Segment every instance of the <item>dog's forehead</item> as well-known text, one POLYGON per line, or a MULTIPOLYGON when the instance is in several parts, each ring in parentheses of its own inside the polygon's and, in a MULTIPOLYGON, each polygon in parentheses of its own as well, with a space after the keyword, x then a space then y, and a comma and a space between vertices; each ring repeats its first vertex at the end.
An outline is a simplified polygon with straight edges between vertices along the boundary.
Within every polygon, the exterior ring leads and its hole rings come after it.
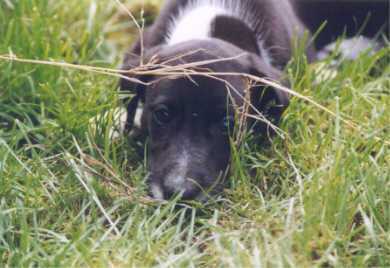
POLYGON ((177 68, 176 72, 183 72, 183 75, 171 76, 155 76, 146 93, 150 102, 178 101, 187 103, 215 105, 226 104, 228 98, 232 97, 235 103, 240 105, 246 88, 247 88, 247 80, 238 73, 248 73, 247 54, 239 49, 225 42, 217 40, 196 40, 191 42, 186 42, 175 45, 162 47, 155 57, 161 63, 167 66, 172 66, 177 68))
POLYGON ((173 78, 166 78, 162 77, 148 87, 147 94, 147 98, 150 104, 167 103, 183 103, 196 105, 215 105, 222 106, 227 104, 229 98, 237 96, 237 91, 241 91, 244 86, 244 80, 237 77, 231 77, 215 78, 195 75, 196 76, 184 76, 172 79, 173 78))
POLYGON ((167 66, 178 66, 183 65, 185 68, 193 70, 208 70, 214 72, 240 72, 244 73, 248 71, 248 59, 249 53, 222 40, 210 38, 210 40, 196 40, 188 41, 173 45, 167 45, 159 47, 157 51, 151 51, 148 56, 148 58, 152 58, 167 66))
MULTIPOLYGON (((172 45, 167 45, 160 47, 158 54, 161 58, 168 59, 175 59, 187 61, 207 60, 218 59, 222 59, 224 58, 229 59, 233 57, 236 59, 244 58, 248 53, 233 45, 227 42, 218 39, 210 38, 211 39, 195 40, 187 41, 180 43, 172 45)), ((232 61, 233 60, 228 60, 224 62, 232 61)))

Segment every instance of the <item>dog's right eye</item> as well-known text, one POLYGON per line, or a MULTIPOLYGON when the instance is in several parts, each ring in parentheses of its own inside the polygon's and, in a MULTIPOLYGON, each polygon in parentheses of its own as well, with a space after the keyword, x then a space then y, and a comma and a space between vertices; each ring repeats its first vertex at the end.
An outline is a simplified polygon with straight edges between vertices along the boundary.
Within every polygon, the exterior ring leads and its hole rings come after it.
POLYGON ((173 117, 173 114, 169 107, 165 105, 161 105, 155 108, 153 112, 153 118, 156 123, 160 125, 164 125, 167 124, 172 121, 173 117))

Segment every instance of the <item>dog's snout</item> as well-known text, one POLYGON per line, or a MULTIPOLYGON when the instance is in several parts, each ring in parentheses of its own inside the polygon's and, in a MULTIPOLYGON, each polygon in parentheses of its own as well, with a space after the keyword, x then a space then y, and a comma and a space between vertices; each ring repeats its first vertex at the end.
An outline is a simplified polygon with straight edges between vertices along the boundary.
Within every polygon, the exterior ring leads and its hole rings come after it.
POLYGON ((157 179, 157 177, 151 177, 150 192, 153 197, 157 199, 163 199, 167 200, 179 196, 183 200, 193 200, 201 198, 208 190, 210 186, 207 182, 207 174, 200 172, 189 172, 192 174, 184 177, 165 177, 157 179))
POLYGON ((200 195, 202 191, 205 191, 205 187, 208 187, 205 184, 205 179, 207 175, 201 172, 189 172, 181 177, 168 177, 163 181, 162 186, 165 199, 169 199, 177 195, 181 195, 181 198, 185 200, 196 199, 200 195))
POLYGON ((197 198, 200 194, 201 192, 201 188, 197 187, 195 187, 187 189, 183 189, 180 191, 166 187, 164 188, 163 186, 163 191, 164 199, 170 199, 177 196, 178 195, 180 195, 180 198, 184 200, 193 200, 197 198))

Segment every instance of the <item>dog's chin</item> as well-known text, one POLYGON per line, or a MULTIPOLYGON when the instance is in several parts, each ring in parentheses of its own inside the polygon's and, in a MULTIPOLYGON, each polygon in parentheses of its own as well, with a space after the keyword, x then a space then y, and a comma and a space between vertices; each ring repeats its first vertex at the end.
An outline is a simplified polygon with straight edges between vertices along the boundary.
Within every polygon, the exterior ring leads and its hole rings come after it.
POLYGON ((182 201, 193 201, 204 202, 208 200, 211 196, 216 194, 221 189, 222 185, 201 185, 197 182, 191 179, 182 180, 177 178, 173 179, 157 180, 150 179, 148 184, 149 188, 149 194, 153 199, 161 201, 166 200, 176 199, 182 201))
POLYGON ((204 202, 208 200, 213 196, 223 191, 225 184, 225 180, 224 180, 227 171, 223 172, 214 172, 204 169, 200 172, 200 167, 190 169, 182 170, 179 168, 171 168, 168 172, 165 168, 165 173, 163 173, 156 171, 149 173, 147 181, 150 196, 157 200, 165 200, 176 199, 182 201, 193 201, 204 202), (195 169, 197 171, 191 171, 195 169))
POLYGON ((165 187, 161 185, 158 183, 152 183, 149 185, 150 193, 151 197, 157 200, 168 200, 173 198, 177 198, 184 201, 188 201, 192 200, 197 201, 201 201, 201 202, 205 200, 206 194, 204 191, 202 191, 200 187, 193 186, 181 187, 177 187, 173 188, 169 187, 165 187))

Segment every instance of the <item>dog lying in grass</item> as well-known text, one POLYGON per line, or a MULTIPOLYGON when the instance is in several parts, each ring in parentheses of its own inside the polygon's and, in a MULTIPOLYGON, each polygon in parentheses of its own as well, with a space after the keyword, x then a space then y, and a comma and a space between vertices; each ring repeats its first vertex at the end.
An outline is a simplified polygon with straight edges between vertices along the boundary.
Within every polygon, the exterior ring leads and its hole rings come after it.
POLYGON ((251 81, 250 77, 257 77, 283 83, 282 71, 293 55, 295 43, 303 46, 307 59, 312 62, 316 56, 314 47, 308 41, 307 29, 297 16, 296 1, 280 0, 249 0, 245 1, 229 0, 170 0, 165 3, 159 16, 151 27, 147 28, 126 56, 123 65, 124 70, 138 70, 137 75, 128 74, 129 79, 122 79, 120 83, 121 90, 133 92, 136 96, 128 102, 127 109, 128 115, 126 125, 127 131, 137 129, 144 138, 148 137, 148 184, 152 196, 157 199, 168 199, 179 193, 184 200, 202 200, 209 194, 220 192, 224 185, 224 177, 228 174, 231 151, 231 141, 237 127, 244 125, 258 136, 270 136, 289 102, 289 93, 262 80, 251 81))

